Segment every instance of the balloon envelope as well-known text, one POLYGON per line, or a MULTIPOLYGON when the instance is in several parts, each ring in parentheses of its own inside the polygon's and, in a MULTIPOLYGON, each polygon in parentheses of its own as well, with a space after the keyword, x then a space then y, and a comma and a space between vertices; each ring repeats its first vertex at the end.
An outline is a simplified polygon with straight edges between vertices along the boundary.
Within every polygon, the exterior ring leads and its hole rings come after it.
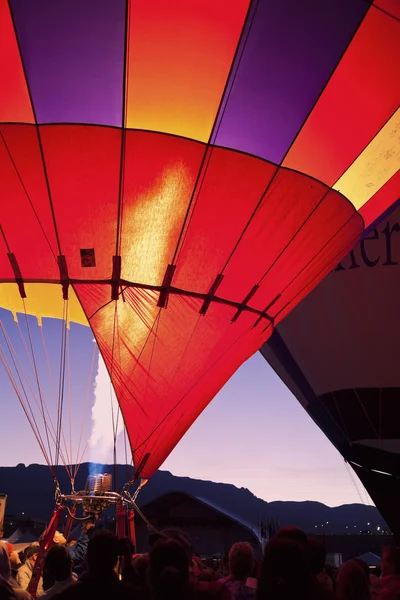
POLYGON ((400 521, 398 513, 400 464, 400 424, 399 420, 400 382, 399 356, 400 322, 398 316, 400 301, 400 202, 398 207, 366 235, 363 240, 334 270, 279 326, 261 352, 320 427, 354 469, 394 533, 400 534, 400 521))
POLYGON ((9 287, 4 305, 15 313, 21 310, 21 294, 27 296, 23 310, 39 316, 63 316, 60 283, 71 304, 67 319, 89 322, 110 373, 124 417, 136 465, 143 477, 151 476, 200 413, 237 368, 267 340, 273 328, 353 246, 367 224, 394 202, 393 182, 397 168, 396 132, 399 100, 399 26, 388 1, 380 0, 371 6, 363 0, 287 1, 211 0, 193 1, 53 0, 0 0, 0 178, 2 241, 0 281, 9 287), (55 301, 49 286, 58 289, 60 302, 55 301))

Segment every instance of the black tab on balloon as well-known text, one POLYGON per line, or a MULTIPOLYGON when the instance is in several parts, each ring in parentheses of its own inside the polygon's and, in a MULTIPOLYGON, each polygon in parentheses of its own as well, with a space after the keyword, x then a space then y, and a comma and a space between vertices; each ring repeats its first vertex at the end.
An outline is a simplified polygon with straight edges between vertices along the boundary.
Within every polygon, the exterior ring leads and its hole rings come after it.
POLYGON ((209 290, 206 297, 200 310, 200 314, 205 315, 211 303, 217 289, 221 283, 224 277, 222 274, 218 274, 215 280, 209 290))
POLYGON ((68 300, 69 278, 67 265, 65 256, 60 254, 57 258, 59 268, 60 278, 60 282, 62 286, 63 298, 64 300, 68 300))
POLYGON ((260 322, 263 318, 266 318, 273 326, 274 324, 274 317, 270 316, 268 313, 268 311, 275 303, 281 296, 281 294, 278 294, 267 306, 263 311, 254 324, 253 327, 256 327, 260 322))
POLYGON ((90 248, 86 249, 87 248, 83 249, 80 249, 81 262, 81 266, 84 268, 94 267, 96 266, 95 253, 94 248, 90 248))
POLYGON ((21 298, 26 298, 27 296, 25 291, 24 284, 20 268, 19 267, 18 263, 14 254, 12 253, 8 253, 8 257, 15 276, 15 280, 18 286, 21 298))
POLYGON ((241 304, 231 321, 233 323, 237 320, 240 315, 245 309, 248 302, 251 298, 256 292, 259 288, 258 284, 253 286, 253 287, 244 299, 241 304))
POLYGON ((119 291, 121 276, 121 256, 115 255, 113 258, 112 280, 111 287, 111 300, 118 300, 119 295, 119 291))
POLYGON ((165 308, 167 307, 169 294, 173 276, 177 265, 172 265, 168 265, 163 281, 162 287, 157 305, 158 307, 165 308))
POLYGON ((143 457, 137 468, 135 470, 134 475, 134 479, 138 479, 140 476, 143 469, 147 462, 150 457, 150 453, 146 453, 143 457))

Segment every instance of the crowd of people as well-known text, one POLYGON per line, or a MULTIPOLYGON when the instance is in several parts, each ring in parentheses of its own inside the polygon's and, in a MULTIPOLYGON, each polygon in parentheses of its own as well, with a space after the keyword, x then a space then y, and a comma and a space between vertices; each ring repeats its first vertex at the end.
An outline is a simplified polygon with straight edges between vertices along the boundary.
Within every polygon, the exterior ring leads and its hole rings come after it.
MULTIPOLYGON (((261 560, 255 558, 252 546, 245 542, 238 542, 232 546, 227 561, 203 560, 196 554, 190 539, 182 530, 168 529, 150 535, 150 550, 148 554, 135 555, 131 539, 118 539, 109 529, 84 531, 79 539, 68 542, 57 532, 52 546, 47 553, 37 593, 41 600, 84 600, 88 599, 131 600, 400 600, 400 548, 394 546, 383 549, 380 578, 371 574, 368 566, 359 559, 350 560, 335 571, 325 563, 325 549, 319 540, 307 537, 303 531, 293 527, 286 527, 279 530, 266 546, 261 560)), ((22 560, 11 544, 0 542, 0 600, 31 600, 28 588, 39 549, 39 544, 33 544, 25 550, 22 560)))

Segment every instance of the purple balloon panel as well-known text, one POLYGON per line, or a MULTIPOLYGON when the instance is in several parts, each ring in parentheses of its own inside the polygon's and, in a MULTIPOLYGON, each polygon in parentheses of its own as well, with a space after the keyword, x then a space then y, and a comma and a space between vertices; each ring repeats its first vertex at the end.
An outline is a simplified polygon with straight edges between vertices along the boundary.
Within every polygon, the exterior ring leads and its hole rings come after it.
POLYGON ((276 163, 280 163, 333 71, 368 9, 368 4, 363 0, 261 0, 255 3, 248 19, 241 44, 226 92, 222 110, 212 137, 213 143, 253 154, 276 163))
POLYGON ((23 61, 38 123, 71 122, 121 126, 123 113, 124 57, 126 0, 11 0, 11 6, 23 61))

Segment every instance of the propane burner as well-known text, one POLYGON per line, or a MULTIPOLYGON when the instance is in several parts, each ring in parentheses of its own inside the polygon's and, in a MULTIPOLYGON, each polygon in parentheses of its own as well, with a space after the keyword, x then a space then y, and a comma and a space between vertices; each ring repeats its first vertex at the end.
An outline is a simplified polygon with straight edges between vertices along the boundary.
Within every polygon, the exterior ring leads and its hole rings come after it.
POLYGON ((97 496, 102 495, 106 492, 111 492, 112 486, 112 476, 109 472, 104 474, 89 475, 86 483, 85 490, 86 494, 91 495, 97 496))

